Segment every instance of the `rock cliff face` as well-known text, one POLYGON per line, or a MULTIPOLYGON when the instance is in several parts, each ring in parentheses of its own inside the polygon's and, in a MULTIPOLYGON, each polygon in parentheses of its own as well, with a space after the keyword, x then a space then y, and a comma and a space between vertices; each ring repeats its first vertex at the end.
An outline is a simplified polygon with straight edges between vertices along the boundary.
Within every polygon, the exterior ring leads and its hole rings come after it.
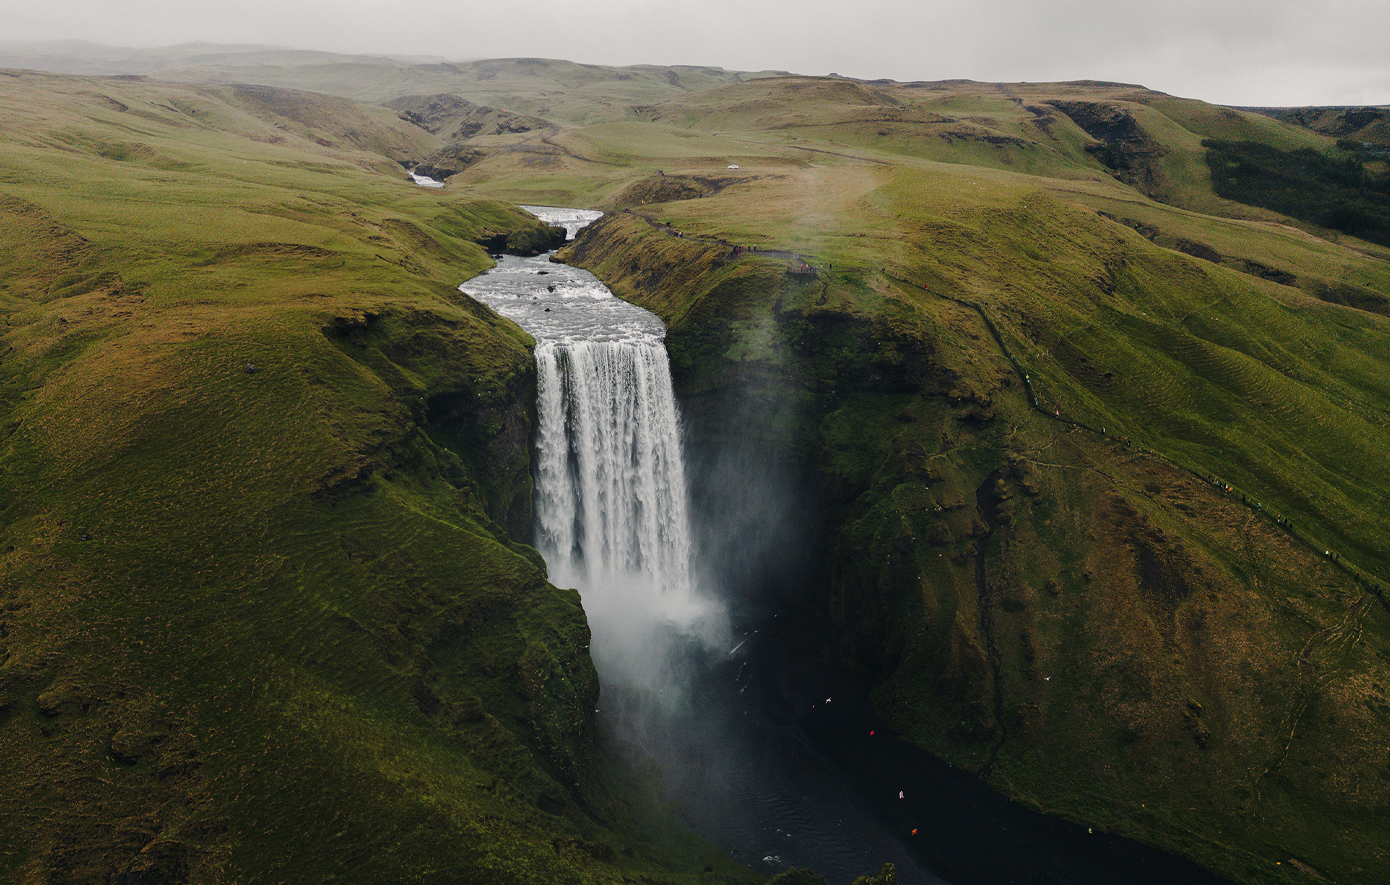
POLYGON ((419 127, 445 141, 445 146, 426 157, 415 169, 418 173, 442 181, 466 169, 487 156, 490 151, 468 144, 475 137, 498 135, 512 135, 554 128, 554 123, 538 117, 519 114, 472 102, 451 93, 426 96, 406 96, 386 102, 385 106, 397 111, 401 120, 419 127))
POLYGON ((1046 103, 1061 111, 1089 135, 1096 139, 1096 143, 1087 146, 1086 150, 1114 173, 1121 180, 1152 196, 1159 194, 1164 182, 1160 161, 1167 152, 1162 144, 1148 134, 1136 118, 1133 110, 1120 105, 1099 102, 1052 100, 1046 103))
MULTIPOLYGON (((1260 880, 1259 856, 1273 843, 1311 863, 1367 872, 1381 861, 1348 845, 1318 850, 1310 833, 1327 839, 1349 820, 1382 820, 1390 789, 1384 769, 1387 661, 1366 647, 1346 655, 1348 631, 1385 629, 1384 601, 1241 496, 1106 428, 1078 420, 1041 394, 1008 345, 1043 316, 997 318, 943 278, 908 284, 911 267, 852 278, 790 275, 784 262, 753 255, 733 261, 718 243, 673 237, 634 214, 614 213, 584 232, 565 259, 592 269, 618 293, 666 317, 669 349, 696 446, 740 454, 760 472, 779 465, 806 484, 791 491, 816 514, 800 525, 820 551, 813 574, 797 576, 781 592, 821 611, 836 638, 831 653, 878 674, 877 707, 905 736, 1031 804, 1186 854, 1235 879, 1260 880), (1335 751, 1339 764, 1322 773, 1297 761, 1335 751), (1311 819, 1291 810, 1310 803, 1327 810, 1311 819), (1369 707, 1355 696, 1363 683, 1375 697, 1369 707)), ((1077 385, 1102 393, 1122 382, 1090 353, 1062 349, 1056 355, 1077 385)), ((1123 239, 1107 262, 1136 269, 1173 260, 1139 239, 1123 239)))
POLYGON ((1270 109, 1267 113, 1281 120, 1360 145, 1390 146, 1390 109, 1382 107, 1311 107, 1313 108, 1270 109))
POLYGON ((406 96, 386 102, 385 106, 397 111, 401 119, 421 127, 451 143, 464 141, 475 136, 525 132, 552 127, 552 123, 541 118, 518 114, 475 103, 451 94, 440 94, 431 96, 406 96))
MULTIPOLYGON (((360 484, 369 482, 374 472, 424 468, 426 462, 439 465, 440 472, 459 492, 461 505, 482 511, 498 528, 497 536, 505 542, 530 537, 532 486, 529 458, 534 428, 536 374, 529 352, 517 347, 502 372, 483 370, 460 337, 457 322, 427 311, 399 310, 379 313, 367 312, 338 317, 324 329, 325 336, 343 351, 360 360, 383 378, 432 377, 437 383, 418 394, 407 426, 419 439, 397 439, 368 454, 362 470, 351 481, 360 484), (434 448, 427 456, 419 447, 434 448)), ((501 321, 485 308, 462 297, 458 300, 483 323, 496 327, 501 321)))

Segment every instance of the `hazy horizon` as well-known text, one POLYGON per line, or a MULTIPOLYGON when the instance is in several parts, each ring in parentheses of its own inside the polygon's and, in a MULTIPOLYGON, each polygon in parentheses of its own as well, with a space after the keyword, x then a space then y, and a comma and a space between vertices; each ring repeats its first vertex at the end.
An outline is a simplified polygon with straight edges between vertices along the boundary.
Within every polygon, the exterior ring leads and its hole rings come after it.
POLYGON ((1092 0, 1056 0, 1040 4, 995 0, 973 6, 881 0, 851 6, 816 0, 767 0, 759 5, 711 0, 697 10, 636 0, 595 0, 585 5, 542 0, 524 19, 501 7, 419 0, 407 12, 354 0, 343 0, 330 6, 297 0, 206 7, 162 0, 136 0, 117 8, 87 0, 60 0, 40 8, 10 0, 0 0, 6 43, 81 40, 112 48, 153 49, 198 42, 349 54, 440 58, 452 61, 537 56, 599 65, 694 65, 742 71, 781 70, 802 74, 905 81, 963 79, 987 82, 1118 81, 1219 104, 1251 106, 1370 105, 1390 103, 1390 32, 1382 6, 1369 0, 1323 0, 1315 3, 1181 0, 1174 4, 1105 4, 1092 0))

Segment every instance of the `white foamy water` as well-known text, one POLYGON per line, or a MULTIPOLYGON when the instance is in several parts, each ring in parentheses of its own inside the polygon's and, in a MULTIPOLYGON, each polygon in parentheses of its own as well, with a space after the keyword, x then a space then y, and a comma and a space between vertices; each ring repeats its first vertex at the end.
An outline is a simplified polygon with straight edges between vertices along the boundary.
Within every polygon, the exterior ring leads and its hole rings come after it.
MULTIPOLYGON (((579 588, 593 634, 592 652, 604 683, 675 692, 671 650, 681 637, 712 630, 720 617, 717 607, 700 596, 692 578, 692 543, 679 413, 672 390, 662 322, 654 314, 617 298, 590 273, 540 258, 504 256, 496 268, 460 286, 461 290, 511 319, 537 339, 535 352, 538 374, 535 544, 547 563, 552 583, 579 588)), ((577 230, 602 213, 525 206, 543 220, 577 230)))
POLYGON ((617 298, 592 274, 571 266, 550 262, 546 256, 527 258, 505 255, 498 259, 497 267, 463 284, 460 289, 515 322, 541 342, 573 343, 584 342, 649 342, 664 348, 664 326, 658 317, 646 310, 617 298))
POLYGON ((567 240, 573 240, 579 230, 601 217, 603 213, 599 211, 558 207, 530 206, 524 205, 520 207, 549 224, 560 226, 566 230, 567 240))

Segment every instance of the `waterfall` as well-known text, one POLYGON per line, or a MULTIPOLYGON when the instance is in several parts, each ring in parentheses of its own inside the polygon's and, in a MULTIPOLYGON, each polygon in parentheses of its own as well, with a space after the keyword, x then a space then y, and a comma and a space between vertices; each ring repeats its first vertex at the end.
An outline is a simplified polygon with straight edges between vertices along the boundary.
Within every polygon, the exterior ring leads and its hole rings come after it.
POLYGON ((537 544, 558 582, 590 586, 639 581, 658 597, 678 603, 690 594, 690 530, 679 424, 665 351, 659 341, 539 343, 536 349, 538 376, 537 544))
MULTIPOLYGON (((692 565, 692 542, 679 413, 673 392, 662 322, 650 312, 616 298, 592 274, 541 258, 502 257, 497 268, 459 287, 514 321, 534 337, 538 377, 535 514, 535 545, 546 561, 552 584, 578 588, 593 636, 591 652, 605 688, 631 689, 675 703, 684 692, 683 664, 693 649, 725 642, 724 609, 701 594, 692 565)), ((581 226, 599 213, 527 208, 549 222, 581 226)))
POLYGON ((537 546, 549 566, 553 584, 579 587, 594 637, 592 652, 605 684, 660 692, 683 688, 674 674, 681 638, 705 628, 710 606, 696 595, 691 572, 691 538, 679 421, 665 349, 659 340, 539 342, 535 351, 539 377, 536 491, 537 546))

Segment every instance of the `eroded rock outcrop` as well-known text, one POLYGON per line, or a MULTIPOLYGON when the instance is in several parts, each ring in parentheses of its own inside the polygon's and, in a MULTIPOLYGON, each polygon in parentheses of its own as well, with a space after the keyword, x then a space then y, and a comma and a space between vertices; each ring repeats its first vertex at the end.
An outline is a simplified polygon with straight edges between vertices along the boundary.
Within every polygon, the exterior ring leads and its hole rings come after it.
POLYGON ((1122 180, 1151 195, 1158 195, 1165 180, 1160 163, 1167 152, 1163 145, 1146 132, 1132 110, 1119 104, 1074 100, 1051 100, 1046 103, 1060 110, 1097 142, 1086 146, 1087 151, 1122 180))

